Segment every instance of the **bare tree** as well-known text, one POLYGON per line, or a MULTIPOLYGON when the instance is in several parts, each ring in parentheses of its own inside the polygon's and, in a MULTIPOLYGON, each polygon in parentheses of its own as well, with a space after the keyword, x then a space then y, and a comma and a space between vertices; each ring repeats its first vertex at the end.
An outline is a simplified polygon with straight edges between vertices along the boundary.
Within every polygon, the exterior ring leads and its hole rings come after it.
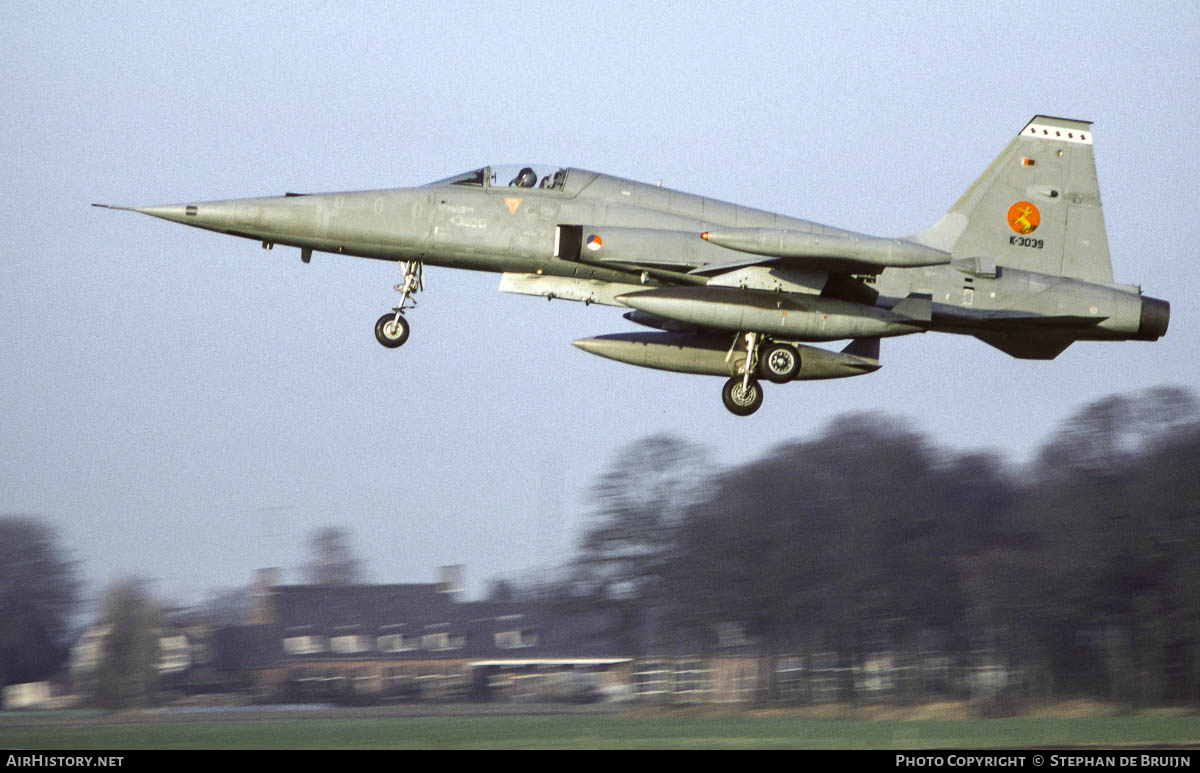
POLYGON ((124 708, 150 705, 154 702, 158 684, 160 610, 142 581, 127 579, 114 583, 105 594, 102 606, 102 624, 106 629, 95 680, 95 696, 98 703, 107 708, 124 708))
POLYGON ((53 531, 36 519, 18 516, 2 516, 0 520, 0 685, 32 681, 46 677, 64 662, 67 652, 67 639, 70 617, 76 606, 79 586, 73 566, 63 555, 53 531))
POLYGON ((627 446, 593 488, 596 505, 590 524, 580 546, 581 563, 594 582, 609 596, 634 596, 662 581, 664 569, 675 549, 675 536, 687 508, 707 494, 708 466, 700 449, 676 438, 658 435, 627 446))

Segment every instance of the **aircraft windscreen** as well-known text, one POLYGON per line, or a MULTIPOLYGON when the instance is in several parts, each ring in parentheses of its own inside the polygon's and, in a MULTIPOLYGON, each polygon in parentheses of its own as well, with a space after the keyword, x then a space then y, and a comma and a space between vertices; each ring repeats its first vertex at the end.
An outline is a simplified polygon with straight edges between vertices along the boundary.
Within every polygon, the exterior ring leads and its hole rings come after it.
POLYGON ((472 171, 456 175, 436 181, 431 184, 440 185, 446 184, 451 185, 468 185, 483 186, 487 168, 481 168, 472 171))
POLYGON ((436 181, 431 184, 438 185, 484 186, 493 187, 536 188, 546 190, 563 190, 568 170, 551 165, 535 165, 507 164, 478 169, 436 181))
POLYGON ((543 165, 535 165, 509 164, 491 167, 489 186, 496 187, 532 188, 550 190, 562 190, 564 186, 567 172, 565 168, 543 165))

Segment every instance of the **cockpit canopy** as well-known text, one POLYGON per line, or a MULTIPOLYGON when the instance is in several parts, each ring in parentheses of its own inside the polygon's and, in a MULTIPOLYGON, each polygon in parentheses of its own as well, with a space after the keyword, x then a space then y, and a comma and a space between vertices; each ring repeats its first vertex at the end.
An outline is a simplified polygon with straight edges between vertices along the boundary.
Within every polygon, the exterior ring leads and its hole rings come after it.
POLYGON ((510 164, 485 167, 437 181, 433 184, 488 187, 529 188, 560 191, 564 189, 567 175, 567 169, 550 165, 532 165, 510 164))

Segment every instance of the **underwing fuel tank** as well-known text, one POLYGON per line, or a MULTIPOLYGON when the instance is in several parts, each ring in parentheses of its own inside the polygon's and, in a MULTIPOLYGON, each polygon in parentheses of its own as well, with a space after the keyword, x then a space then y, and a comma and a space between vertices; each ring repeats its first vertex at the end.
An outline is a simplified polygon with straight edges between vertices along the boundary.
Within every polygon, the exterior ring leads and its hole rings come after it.
POLYGON ((659 288, 617 296, 616 300, 632 308, 665 318, 704 327, 732 331, 754 331, 791 340, 820 341, 897 336, 924 331, 920 321, 886 309, 813 295, 786 294, 726 287, 692 286, 659 288))
MULTIPOLYGON (((744 348, 731 348, 732 337, 689 333, 659 332, 638 332, 606 335, 572 341, 573 345, 589 353, 624 363, 673 372, 729 377, 739 374, 745 355, 744 348)), ((874 357, 854 354, 849 351, 833 352, 801 344, 796 346, 800 356, 800 369, 794 380, 813 380, 849 377, 874 372, 881 367, 877 357, 877 344, 874 349, 874 357)), ((861 347, 869 352, 872 347, 861 347)), ((847 349, 854 348, 853 342, 847 349)))

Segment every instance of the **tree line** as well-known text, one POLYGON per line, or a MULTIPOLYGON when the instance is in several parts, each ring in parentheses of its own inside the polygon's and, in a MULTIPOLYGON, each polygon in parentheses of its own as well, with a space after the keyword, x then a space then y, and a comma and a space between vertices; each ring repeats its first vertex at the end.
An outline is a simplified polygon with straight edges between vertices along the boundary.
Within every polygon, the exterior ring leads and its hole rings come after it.
POLYGON ((589 525, 563 580, 540 592, 562 604, 612 611, 617 635, 642 652, 684 655, 721 652, 732 628, 760 654, 833 653, 837 663, 851 668, 884 653, 909 663, 934 653, 958 664, 993 664, 1020 676, 1021 691, 1030 698, 1091 697, 1127 705, 1200 702, 1200 411, 1191 392, 1163 387, 1143 394, 1112 397, 1087 406, 1063 423, 1027 464, 1010 462, 992 452, 947 450, 910 426, 868 414, 837 418, 817 437, 786 444, 747 464, 717 470, 703 449, 672 437, 653 437, 631 445, 596 481, 589 525))

